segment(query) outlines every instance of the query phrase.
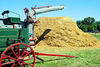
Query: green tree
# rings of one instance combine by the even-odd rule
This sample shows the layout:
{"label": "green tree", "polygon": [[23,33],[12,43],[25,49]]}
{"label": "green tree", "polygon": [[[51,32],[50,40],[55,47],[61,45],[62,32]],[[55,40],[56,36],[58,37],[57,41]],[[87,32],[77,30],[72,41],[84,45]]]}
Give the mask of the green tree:
{"label": "green tree", "polygon": [[97,30],[97,25],[94,23],[92,23],[92,24],[88,26],[88,32],[95,31]]}
{"label": "green tree", "polygon": [[82,31],[83,30],[85,32],[89,31],[88,30],[88,25],[83,25]]}
{"label": "green tree", "polygon": [[79,25],[83,23],[80,23],[83,21],[79,20],[75,22]]}
{"label": "green tree", "polygon": [[[97,30],[97,24],[95,23],[95,19],[92,17],[87,17],[82,20],[78,20],[77,22],[77,26],[82,30],[85,32],[89,32]],[[98,28],[99,29],[100,29],[99,25]],[[99,21],[98,24],[100,24]]]}
{"label": "green tree", "polygon": [[82,31],[87,32],[88,31],[87,27],[88,26],[81,23],[77,24],[77,25]]}
{"label": "green tree", "polygon": [[88,18],[84,18],[83,23],[84,24],[90,25],[95,22],[95,19],[92,17],[86,17]]}
{"label": "green tree", "polygon": [[95,24],[97,24],[97,29],[100,33],[100,21],[96,21]]}

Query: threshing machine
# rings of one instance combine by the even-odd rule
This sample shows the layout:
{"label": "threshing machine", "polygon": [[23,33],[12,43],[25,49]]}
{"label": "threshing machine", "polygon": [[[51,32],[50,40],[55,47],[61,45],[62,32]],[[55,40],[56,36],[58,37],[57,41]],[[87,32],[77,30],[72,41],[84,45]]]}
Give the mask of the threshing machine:
{"label": "threshing machine", "polygon": [[29,9],[27,8],[24,9],[26,17],[27,18],[23,21],[20,20],[20,17],[11,17],[10,18],[9,13],[13,12],[8,10],[7,10],[2,13],[3,18],[0,19],[0,21],[3,21],[1,22],[0,23],[4,22],[3,23],[2,27],[1,25],[0,28],[0,67],[26,67],[26,66],[30,67],[34,67],[35,63],[35,60],[38,59],[42,61],[44,60],[40,58],[36,55],[52,56],[68,57],[75,57],[77,56],[62,55],[50,54],[42,53],[34,52],[34,49],[33,51],[35,44],[36,46],[36,42],[34,38],[34,26],[37,22],[38,24],[38,21],[36,21],[36,15],[42,13],[53,11],[60,10],[64,9],[64,6],[62,5],[60,6],[53,6],[37,7],[31,8],[31,10],[27,10]]}

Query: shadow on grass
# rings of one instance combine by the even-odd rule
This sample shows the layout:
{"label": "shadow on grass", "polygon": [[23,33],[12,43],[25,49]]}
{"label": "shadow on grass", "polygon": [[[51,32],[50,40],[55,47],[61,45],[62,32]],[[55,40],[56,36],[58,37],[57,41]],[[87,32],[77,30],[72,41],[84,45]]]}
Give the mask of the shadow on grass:
{"label": "shadow on grass", "polygon": [[38,64],[41,63],[54,61],[67,59],[73,59],[70,57],[66,57],[68,58],[59,58],[55,59],[45,60],[42,62],[39,61],[34,63]]}

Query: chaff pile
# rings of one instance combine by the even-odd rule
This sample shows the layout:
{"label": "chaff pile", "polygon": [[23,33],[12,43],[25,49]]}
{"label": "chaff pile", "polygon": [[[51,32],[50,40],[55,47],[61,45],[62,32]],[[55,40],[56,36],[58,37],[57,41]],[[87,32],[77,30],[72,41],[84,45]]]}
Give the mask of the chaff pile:
{"label": "chaff pile", "polygon": [[54,47],[67,47],[65,48],[70,47],[94,47],[99,45],[100,43],[96,38],[91,35],[87,33],[85,33],[77,27],[77,24],[72,20],[74,19],[67,17],[63,17],[63,16],[61,17],[42,17],[38,19],[40,22],[41,23],[38,23],[35,27],[35,36],[37,40],[37,44],[38,46],[42,46],[43,48],[43,46]]}

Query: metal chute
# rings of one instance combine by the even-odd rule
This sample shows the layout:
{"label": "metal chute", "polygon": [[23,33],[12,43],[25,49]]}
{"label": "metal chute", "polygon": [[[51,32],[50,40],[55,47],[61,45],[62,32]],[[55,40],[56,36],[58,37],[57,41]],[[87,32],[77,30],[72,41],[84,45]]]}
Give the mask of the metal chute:
{"label": "metal chute", "polygon": [[35,8],[31,10],[28,12],[28,16],[32,17],[32,16],[36,14],[37,16],[37,14],[49,12],[54,11],[60,10],[64,9],[64,5],[59,5],[61,6],[52,6],[39,8]]}

